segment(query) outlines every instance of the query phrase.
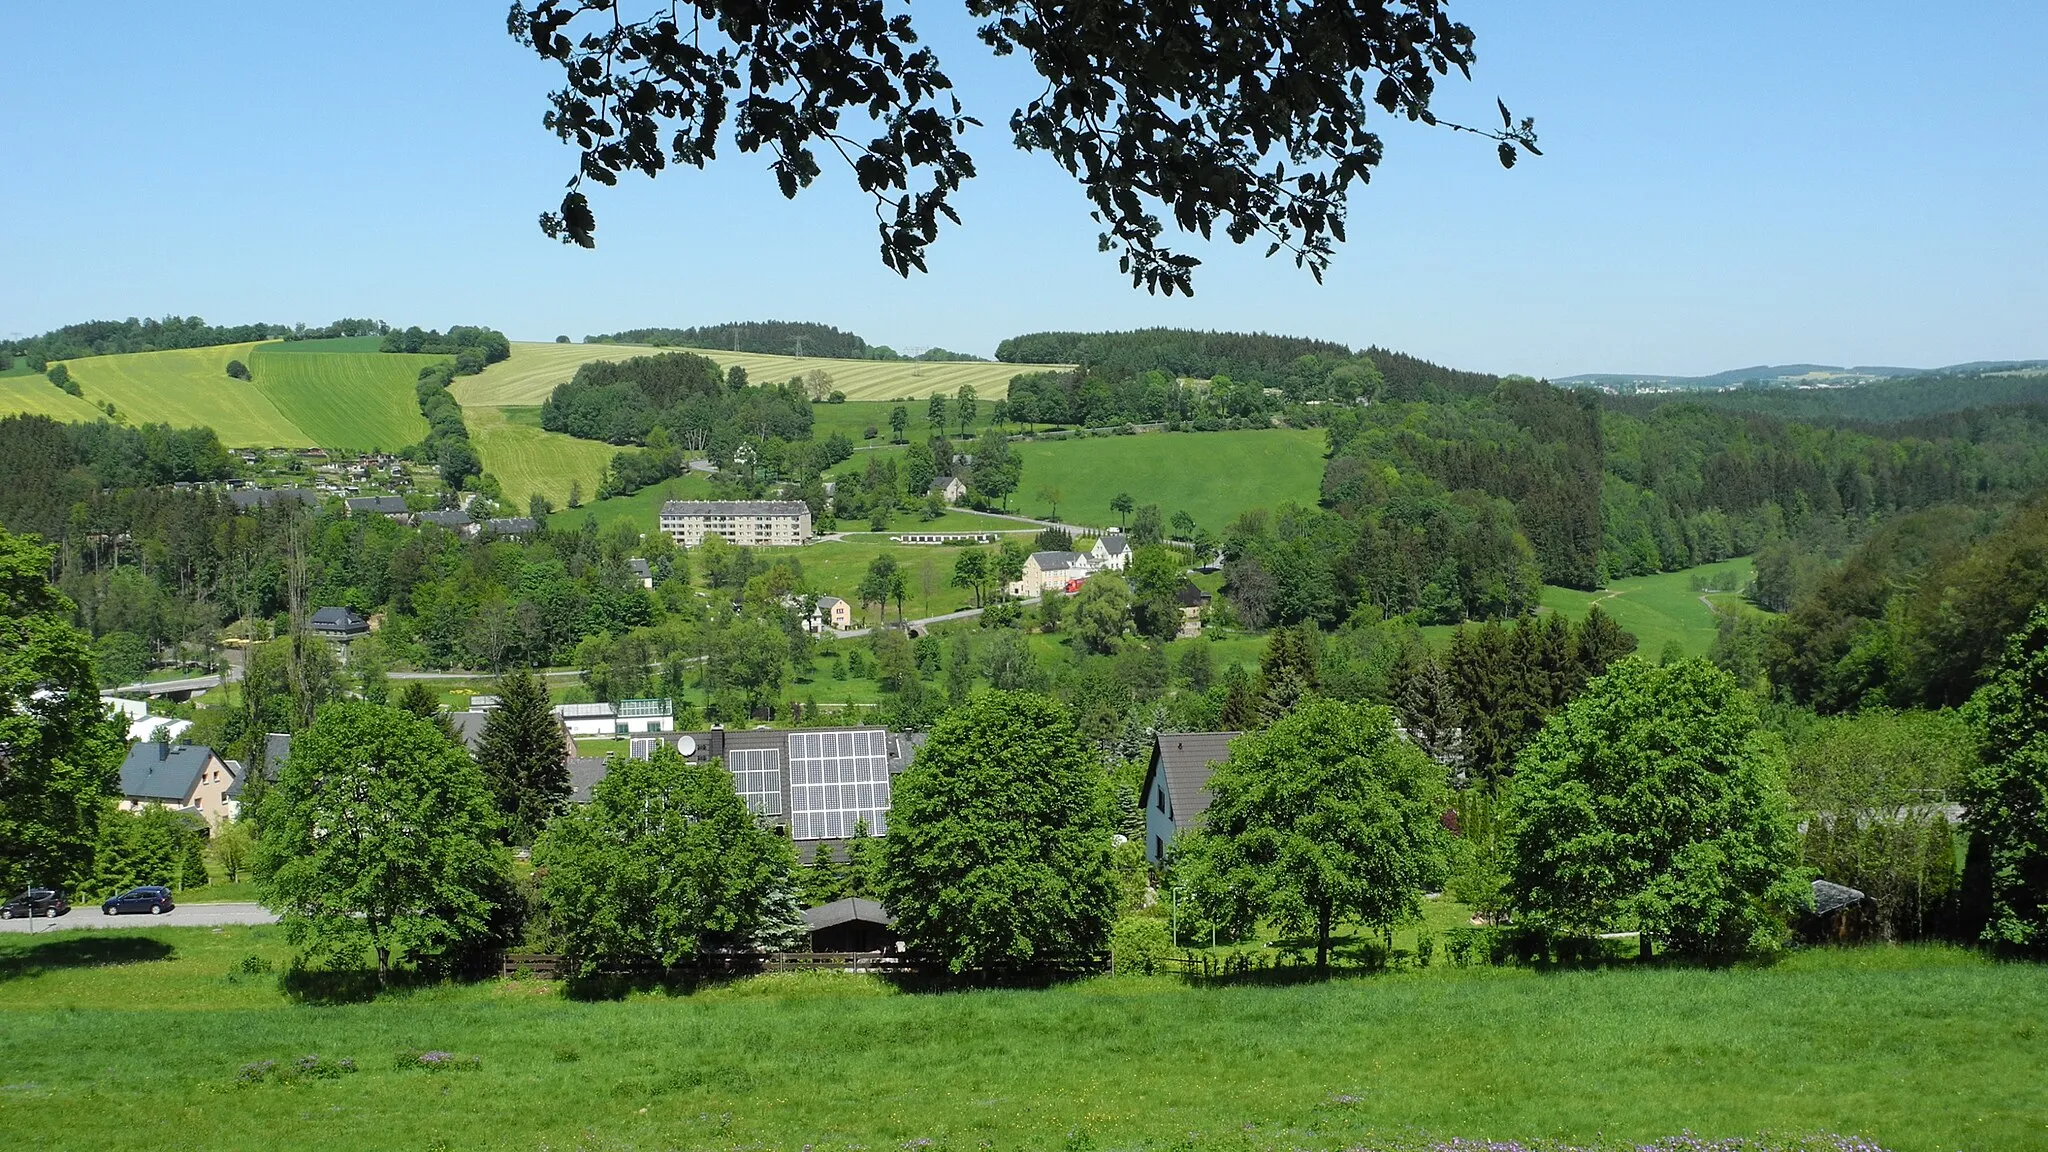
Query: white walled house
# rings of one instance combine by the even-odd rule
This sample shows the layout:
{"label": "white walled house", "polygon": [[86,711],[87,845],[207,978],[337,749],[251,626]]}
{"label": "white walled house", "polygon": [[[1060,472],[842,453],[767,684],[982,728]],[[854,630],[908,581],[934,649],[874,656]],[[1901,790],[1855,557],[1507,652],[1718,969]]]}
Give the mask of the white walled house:
{"label": "white walled house", "polygon": [[1047,590],[1063,590],[1070,581],[1083,580],[1096,571],[1087,554],[1068,551],[1033,552],[1026,560],[1022,577],[1008,586],[1008,594],[1014,597],[1029,597],[1038,595]]}
{"label": "white walled house", "polygon": [[630,699],[614,703],[577,703],[556,705],[553,710],[571,737],[596,737],[669,732],[673,730],[674,706],[669,699]]}
{"label": "white walled house", "polygon": [[119,770],[122,793],[118,808],[131,811],[154,805],[197,813],[214,830],[236,813],[228,794],[237,782],[227,763],[205,746],[151,742],[132,745]]}
{"label": "white walled house", "polygon": [[1119,532],[1109,532],[1097,538],[1088,555],[1096,570],[1124,570],[1128,564],[1131,554],[1126,537]]}
{"label": "white walled house", "polygon": [[806,629],[814,634],[822,634],[826,629],[841,630],[850,629],[853,625],[852,610],[849,603],[838,597],[827,595],[816,596],[816,610],[804,621]]}
{"label": "white walled house", "polygon": [[695,548],[708,536],[716,535],[737,546],[754,547],[799,546],[809,542],[813,528],[809,506],[801,501],[668,501],[661,508],[658,527],[682,547]]}

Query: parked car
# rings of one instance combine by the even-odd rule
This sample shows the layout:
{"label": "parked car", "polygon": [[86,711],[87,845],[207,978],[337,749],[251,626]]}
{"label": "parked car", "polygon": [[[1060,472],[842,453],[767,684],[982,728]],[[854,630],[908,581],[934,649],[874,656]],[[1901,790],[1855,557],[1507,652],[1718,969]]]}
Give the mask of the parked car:
{"label": "parked car", "polygon": [[141,886],[109,898],[102,903],[102,910],[105,915],[114,915],[128,913],[148,913],[154,915],[170,911],[175,905],[171,891],[167,888],[159,886]]}
{"label": "parked car", "polygon": [[38,888],[28,890],[19,894],[0,906],[0,919],[10,919],[18,917],[31,918],[39,914],[54,917],[69,912],[70,907],[64,891],[54,889]]}

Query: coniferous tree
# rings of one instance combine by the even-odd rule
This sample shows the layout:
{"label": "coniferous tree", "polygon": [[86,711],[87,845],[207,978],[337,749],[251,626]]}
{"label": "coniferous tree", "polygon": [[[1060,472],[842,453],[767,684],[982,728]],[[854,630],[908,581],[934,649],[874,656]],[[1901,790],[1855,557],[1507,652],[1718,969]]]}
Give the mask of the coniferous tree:
{"label": "coniferous tree", "polygon": [[1259,714],[1263,723],[1271,723],[1286,715],[1319,688],[1316,630],[1311,625],[1277,628],[1270,636],[1262,659],[1258,683]]}
{"label": "coniferous tree", "polygon": [[1610,616],[1596,604],[1589,608],[1586,618],[1580,624],[1577,639],[1577,656],[1585,679],[1589,680],[1604,674],[1613,663],[1635,651],[1638,642],[1635,636],[1620,627]]}
{"label": "coniferous tree", "polygon": [[1425,652],[1408,673],[1402,685],[1398,710],[1410,739],[1426,754],[1449,771],[1455,781],[1464,782],[1462,710],[1448,673],[1433,653]]}
{"label": "coniferous tree", "polygon": [[1223,731],[1248,731],[1258,726],[1259,720],[1258,700],[1253,681],[1240,664],[1232,663],[1225,671],[1222,678],[1223,700],[1217,723]]}
{"label": "coniferous tree", "polygon": [[570,789],[567,767],[567,750],[561,726],[552,710],[546,690],[538,678],[524,670],[509,673],[496,683],[499,705],[486,722],[475,756],[489,782],[508,836],[516,843],[529,844],[567,801]]}

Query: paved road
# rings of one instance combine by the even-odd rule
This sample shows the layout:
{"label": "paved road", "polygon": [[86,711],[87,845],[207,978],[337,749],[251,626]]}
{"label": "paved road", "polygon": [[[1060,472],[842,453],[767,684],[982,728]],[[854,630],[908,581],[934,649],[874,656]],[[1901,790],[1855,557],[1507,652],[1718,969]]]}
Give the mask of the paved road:
{"label": "paved road", "polygon": [[165,927],[199,927],[270,924],[276,922],[277,916],[255,903],[224,902],[179,905],[163,915],[136,914],[104,916],[96,906],[74,906],[71,912],[55,919],[47,918],[0,920],[0,932],[34,933],[78,929],[115,929]]}

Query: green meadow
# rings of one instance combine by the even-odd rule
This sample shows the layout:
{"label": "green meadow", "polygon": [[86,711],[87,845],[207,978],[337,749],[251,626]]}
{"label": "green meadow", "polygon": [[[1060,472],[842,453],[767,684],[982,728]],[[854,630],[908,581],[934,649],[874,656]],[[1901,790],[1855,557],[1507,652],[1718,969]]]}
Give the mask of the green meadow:
{"label": "green meadow", "polygon": [[1117,523],[1109,502],[1119,493],[1129,493],[1137,504],[1158,503],[1166,518],[1184,509],[1203,527],[1219,534],[1241,512],[1256,508],[1274,510],[1288,501],[1311,506],[1318,498],[1323,466],[1324,440],[1321,431],[1277,429],[1202,433],[1159,433],[1017,443],[1013,446],[1023,461],[1022,479],[1009,501],[1012,508],[1032,517],[1050,517],[1053,507],[1043,494],[1048,487],[1060,491],[1059,518],[1067,522],[1106,527]]}
{"label": "green meadow", "polygon": [[[1231,1149],[1237,1152],[1363,1148],[1428,1138],[1555,1140],[1608,1147],[1686,1132],[1711,1140],[1769,1133],[1782,1140],[1826,1132],[1863,1136],[1894,1152],[2048,1149],[2048,985],[2039,969],[1934,946],[1809,952],[1766,967],[1571,970],[1432,967],[1314,982],[1198,987],[1167,977],[1103,977],[1046,989],[914,994],[864,976],[782,975],[596,1003],[566,999],[557,985],[527,980],[436,986],[323,1008],[295,1002],[279,986],[288,949],[278,928],[149,929],[0,936],[0,1131],[22,1148],[569,1149]],[[313,1055],[356,1067],[332,1078],[238,1084],[245,1067]],[[405,1054],[444,1051],[473,1066],[433,1073]]]}
{"label": "green meadow", "polygon": [[413,389],[421,368],[446,357],[382,353],[374,351],[319,354],[294,349],[290,342],[259,345],[246,360],[257,386],[283,416],[315,443],[328,449],[395,451],[420,440],[428,432]]}
{"label": "green meadow", "polygon": [[111,401],[122,419],[130,423],[161,422],[178,427],[211,426],[225,445],[258,447],[312,447],[319,443],[278,408],[270,393],[258,383],[232,379],[225,374],[229,360],[249,362],[257,343],[91,357],[65,362],[89,404]]}
{"label": "green meadow", "polygon": [[[1752,559],[1745,557],[1674,572],[1615,580],[1604,590],[1589,592],[1546,586],[1541,599],[1542,607],[1580,620],[1595,603],[1639,640],[1639,651],[1654,659],[1672,644],[1686,656],[1704,655],[1713,643],[1721,614],[1759,612],[1739,595],[1753,572]],[[1695,578],[1728,591],[1704,592],[1692,586]]]}
{"label": "green meadow", "polygon": [[602,473],[619,447],[541,429],[538,407],[497,408],[478,405],[464,409],[464,419],[485,471],[498,479],[505,498],[523,511],[528,497],[537,491],[559,507],[565,507],[574,484],[587,499],[597,492]]}
{"label": "green meadow", "polygon": [[24,371],[0,375],[0,415],[20,413],[46,416],[62,422],[90,422],[106,418],[105,414],[91,402],[64,392],[48,381],[43,375],[26,372],[24,362],[17,361],[16,366]]}

